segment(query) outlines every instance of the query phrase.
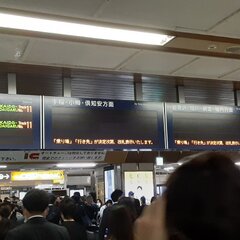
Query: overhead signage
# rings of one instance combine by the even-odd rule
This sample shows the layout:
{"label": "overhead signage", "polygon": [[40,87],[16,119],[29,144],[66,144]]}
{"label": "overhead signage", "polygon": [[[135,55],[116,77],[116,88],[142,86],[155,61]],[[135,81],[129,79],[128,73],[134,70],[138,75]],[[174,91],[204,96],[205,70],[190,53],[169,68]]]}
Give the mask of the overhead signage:
{"label": "overhead signage", "polygon": [[55,161],[58,162],[64,161],[93,162],[99,162],[104,161],[106,155],[106,151],[77,151],[71,150],[73,151],[0,151],[0,162],[34,162],[38,161],[51,162]]}
{"label": "overhead signage", "polygon": [[11,178],[11,172],[2,171],[1,173],[0,171],[0,183],[5,182],[10,182]]}
{"label": "overhead signage", "polygon": [[227,106],[211,105],[189,104],[174,104],[166,103],[167,120],[168,142],[168,149],[191,150],[239,150],[240,146],[240,107]]}
{"label": "overhead signage", "polygon": [[154,150],[164,149],[163,103],[151,103],[128,101],[102,100],[98,99],[84,99],[56,97],[44,97],[44,137],[44,148],[49,149],[83,149],[96,150],[109,149],[113,150],[134,149],[156,149]]}
{"label": "overhead signage", "polygon": [[0,94],[0,149],[7,149],[5,150],[14,149],[40,149],[41,146],[40,141],[41,137],[40,128],[40,96],[16,95]]}
{"label": "overhead signage", "polygon": [[14,181],[22,181],[39,180],[56,180],[63,181],[64,179],[64,171],[62,170],[50,170],[48,171],[16,171],[12,172],[11,176],[11,180]]}

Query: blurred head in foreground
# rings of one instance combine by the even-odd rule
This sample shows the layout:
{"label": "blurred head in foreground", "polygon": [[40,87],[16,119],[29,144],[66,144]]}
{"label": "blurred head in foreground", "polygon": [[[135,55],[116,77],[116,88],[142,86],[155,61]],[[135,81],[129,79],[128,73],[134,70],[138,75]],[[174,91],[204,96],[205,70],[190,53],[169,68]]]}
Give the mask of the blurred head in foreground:
{"label": "blurred head in foreground", "polygon": [[217,153],[205,153],[199,155],[193,156],[192,159],[181,166],[171,175],[167,183],[167,189],[164,196],[166,200],[166,226],[168,234],[170,240],[174,239],[179,240],[235,240],[240,239],[240,171],[228,155]]}

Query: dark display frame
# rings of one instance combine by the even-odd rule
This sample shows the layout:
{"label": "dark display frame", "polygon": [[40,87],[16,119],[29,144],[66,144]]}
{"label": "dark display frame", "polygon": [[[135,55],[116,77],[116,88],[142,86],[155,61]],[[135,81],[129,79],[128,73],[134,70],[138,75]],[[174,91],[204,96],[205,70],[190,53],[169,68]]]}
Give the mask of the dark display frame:
{"label": "dark display frame", "polygon": [[5,105],[27,105],[32,106],[32,113],[26,112],[12,112],[0,111],[0,119],[8,121],[26,121],[30,119],[32,120],[32,129],[20,129],[22,128],[16,129],[17,128],[11,129],[12,128],[4,129],[0,129],[0,150],[39,150],[42,146],[41,142],[42,138],[41,123],[41,96],[24,95],[20,95],[0,94],[0,104]]}
{"label": "dark display frame", "polygon": [[190,104],[185,104],[167,103],[165,104],[167,123],[167,140],[168,144],[167,148],[171,150],[211,150],[222,151],[227,150],[229,151],[240,150],[240,108],[233,106],[210,105]]}
{"label": "dark display frame", "polygon": [[[112,150],[137,150],[141,149],[154,150],[160,150],[165,148],[164,137],[163,114],[163,103],[146,103],[130,101],[122,101],[95,99],[63,98],[65,97],[44,97],[43,105],[44,107],[44,136],[45,141],[44,145],[45,149],[68,150],[101,150],[105,149]],[[79,139],[70,134],[74,134],[83,131],[82,135],[86,134],[97,137],[91,140],[105,138],[108,134],[110,139],[114,139],[115,143],[120,139],[125,139],[114,135],[114,132],[122,136],[129,134],[123,144],[94,144],[94,141],[89,144],[75,144],[61,143],[57,144],[58,139],[67,139],[74,140]],[[67,138],[68,130],[64,131],[64,126],[67,126],[66,120],[68,119],[74,123],[81,125],[78,129],[73,129]],[[62,138],[58,136],[53,136],[54,131],[58,133],[57,128],[61,130]],[[56,117],[58,113],[61,116],[61,114],[65,114],[65,122]],[[81,120],[86,116],[91,123],[91,126],[87,126],[87,120]],[[70,117],[76,114],[78,118],[78,122]],[[152,144],[145,144],[145,140],[152,140]],[[59,125],[55,130],[52,122],[56,119],[55,126]],[[103,126],[100,126],[101,122],[96,120],[99,119],[104,120]],[[84,125],[88,132],[83,132],[86,130],[79,129]],[[141,131],[148,136],[148,138],[144,136],[141,138]],[[137,116],[146,116],[146,119],[142,117],[137,120]],[[134,139],[134,145],[129,140]],[[82,138],[87,139],[90,137],[86,137],[82,136]],[[72,125],[68,125],[68,129],[72,127]],[[153,124],[155,129],[150,128]],[[79,112],[82,118],[78,116]],[[117,121],[121,118],[120,122]],[[141,140],[140,142],[136,141]]]}

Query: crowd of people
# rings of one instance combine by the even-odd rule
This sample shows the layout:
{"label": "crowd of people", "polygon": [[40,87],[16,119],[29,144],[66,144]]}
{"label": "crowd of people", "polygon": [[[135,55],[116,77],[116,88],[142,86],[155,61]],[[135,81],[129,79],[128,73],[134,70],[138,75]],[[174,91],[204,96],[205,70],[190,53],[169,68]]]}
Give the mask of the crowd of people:
{"label": "crowd of people", "polygon": [[93,236],[99,240],[214,240],[240,240],[240,171],[228,155],[217,153],[204,153],[192,157],[178,168],[168,179],[166,184],[167,188],[162,197],[153,200],[150,206],[146,206],[146,199],[142,196],[139,202],[131,191],[126,198],[122,190],[117,189],[111,194],[111,198],[103,206],[100,200],[94,201],[94,197],[90,195],[83,199],[77,191],[72,197],[59,198],[42,190],[34,189],[29,191],[22,200],[23,208],[13,204],[6,199],[0,205],[0,240],[75,240],[86,240],[90,237],[86,232],[95,232]]}

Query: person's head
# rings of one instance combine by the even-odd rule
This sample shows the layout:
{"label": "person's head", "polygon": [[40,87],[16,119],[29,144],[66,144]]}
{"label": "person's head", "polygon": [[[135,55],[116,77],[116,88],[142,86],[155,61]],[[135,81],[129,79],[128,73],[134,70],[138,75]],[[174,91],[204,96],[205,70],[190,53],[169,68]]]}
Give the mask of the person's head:
{"label": "person's head", "polygon": [[11,203],[11,201],[9,197],[5,197],[3,202]]}
{"label": "person's head", "polygon": [[43,190],[36,189],[32,189],[25,195],[22,201],[24,209],[24,213],[27,218],[33,215],[41,215],[46,216],[49,202],[49,197],[48,193]]}
{"label": "person's head", "polygon": [[128,193],[128,197],[134,198],[134,193],[135,192],[131,191]]}
{"label": "person's head", "polygon": [[56,200],[57,197],[53,194],[51,194],[53,193],[49,194],[49,204],[54,204]]}
{"label": "person's head", "polygon": [[140,199],[141,203],[141,205],[146,205],[146,199],[143,195]]}
{"label": "person's head", "polygon": [[113,191],[111,195],[111,198],[113,202],[117,202],[122,195],[123,195],[123,191],[119,189],[117,189]]}
{"label": "person's head", "polygon": [[106,201],[105,205],[108,207],[108,206],[112,206],[113,203],[112,200],[110,200],[110,199]]}
{"label": "person's head", "polygon": [[151,205],[157,198],[154,196],[152,197],[150,203],[151,201]]}
{"label": "person's head", "polygon": [[1,203],[0,208],[0,220],[5,219],[9,219],[13,210],[13,207],[10,203],[6,202],[5,203]]}
{"label": "person's head", "polygon": [[96,192],[90,192],[89,194],[92,198],[94,203],[96,203],[97,199]]}
{"label": "person's head", "polygon": [[72,199],[76,202],[79,202],[81,197],[79,192],[74,192],[73,197],[72,195]]}
{"label": "person's head", "polygon": [[11,228],[11,223],[10,219],[13,212],[14,206],[11,204],[7,202],[5,202],[0,204],[0,239],[5,239],[8,232]]}
{"label": "person's head", "polygon": [[169,235],[169,239],[186,240],[210,240],[214,239],[219,240],[224,240],[228,239],[235,240],[240,239],[240,171],[227,155],[216,153],[207,153],[196,156],[190,161],[179,167],[170,177],[167,182],[167,189],[164,195],[166,202],[166,225]]}
{"label": "person's head", "polygon": [[97,202],[96,203],[99,208],[103,205],[101,199],[97,199]]}
{"label": "person's head", "polygon": [[109,221],[109,235],[115,240],[133,240],[133,223],[130,212],[129,212],[128,208],[122,205],[114,205],[111,210],[110,212]]}
{"label": "person's head", "polygon": [[139,206],[140,208],[140,202],[139,205],[138,207],[136,201],[138,201],[139,203],[139,200],[128,197],[121,197],[118,202],[118,204],[127,208],[132,220],[132,221],[136,221],[135,220],[137,217],[138,211]]}
{"label": "person's head", "polygon": [[93,200],[92,196],[90,195],[86,197],[86,204],[88,205],[92,205],[94,203]]}
{"label": "person's head", "polygon": [[73,199],[69,197],[65,197],[61,202],[59,207],[61,212],[62,218],[68,220],[68,219],[72,219],[74,218],[76,209],[76,205]]}

